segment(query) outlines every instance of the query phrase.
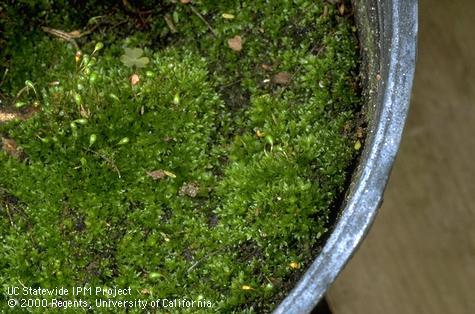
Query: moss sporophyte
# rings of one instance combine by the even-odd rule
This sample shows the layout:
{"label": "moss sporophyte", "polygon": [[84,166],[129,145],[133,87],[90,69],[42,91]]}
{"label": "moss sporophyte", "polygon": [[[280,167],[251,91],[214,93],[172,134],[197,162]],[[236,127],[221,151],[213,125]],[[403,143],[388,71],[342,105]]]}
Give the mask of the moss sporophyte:
{"label": "moss sporophyte", "polygon": [[[150,300],[164,299],[209,300],[212,308],[167,308],[172,312],[260,313],[272,311],[315,257],[332,222],[336,203],[343,193],[349,170],[363,143],[358,85],[358,45],[349,4],[341,2],[291,0],[223,1],[122,1],[105,4],[100,1],[8,1],[0,3],[0,98],[0,242],[0,284],[5,287],[21,285],[46,288],[79,286],[131,288],[133,299]],[[82,299],[93,304],[97,297],[89,294]],[[42,308],[30,308],[32,312],[43,312]]]}

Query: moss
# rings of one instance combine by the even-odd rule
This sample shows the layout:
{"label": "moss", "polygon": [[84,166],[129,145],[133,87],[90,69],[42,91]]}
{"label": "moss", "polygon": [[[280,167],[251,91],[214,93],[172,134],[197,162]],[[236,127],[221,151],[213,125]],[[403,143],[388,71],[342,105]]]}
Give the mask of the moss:
{"label": "moss", "polygon": [[[20,102],[36,112],[31,118],[0,124],[1,138],[13,140],[22,154],[13,155],[6,149],[0,152],[0,274],[1,286],[23,284],[34,287],[112,286],[132,288],[134,299],[176,298],[205,299],[214,303],[213,312],[270,312],[315,254],[330,223],[331,209],[344,190],[347,171],[357,154],[353,132],[360,107],[356,76],[358,61],[357,44],[349,10],[343,14],[325,1],[205,1],[183,4],[178,1],[144,1],[104,7],[92,1],[75,6],[67,1],[9,1],[1,6],[1,74],[6,73],[1,84],[2,103],[8,107]],[[40,30],[43,25],[70,31],[84,27],[94,31],[76,40],[83,54],[77,58],[75,46]],[[120,61],[125,48],[141,47],[150,61],[140,68],[129,67]],[[241,35],[243,49],[239,53],[228,46],[228,39]],[[105,46],[100,50],[94,49],[99,41]],[[83,297],[92,303],[95,296]]]}

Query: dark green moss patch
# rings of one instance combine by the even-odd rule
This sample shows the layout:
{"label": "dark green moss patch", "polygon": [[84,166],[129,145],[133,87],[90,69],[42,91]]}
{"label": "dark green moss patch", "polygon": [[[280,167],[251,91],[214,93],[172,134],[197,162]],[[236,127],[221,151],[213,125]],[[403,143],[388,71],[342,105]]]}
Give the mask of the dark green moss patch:
{"label": "dark green moss patch", "polygon": [[[104,5],[97,1],[8,1],[0,6],[1,47],[0,56],[0,115],[15,114],[17,119],[5,118],[0,127],[3,148],[0,153],[0,285],[42,287],[105,286],[132,289],[134,299],[181,298],[210,300],[214,306],[202,312],[269,312],[279,302],[315,255],[329,226],[330,209],[344,190],[347,171],[357,154],[361,135],[355,131],[360,104],[357,88],[357,44],[350,8],[323,1],[195,1],[185,4],[179,1],[123,1],[116,5]],[[71,35],[66,41],[45,30],[45,26]],[[239,36],[240,50],[228,43]],[[76,44],[83,54],[77,54]]]}

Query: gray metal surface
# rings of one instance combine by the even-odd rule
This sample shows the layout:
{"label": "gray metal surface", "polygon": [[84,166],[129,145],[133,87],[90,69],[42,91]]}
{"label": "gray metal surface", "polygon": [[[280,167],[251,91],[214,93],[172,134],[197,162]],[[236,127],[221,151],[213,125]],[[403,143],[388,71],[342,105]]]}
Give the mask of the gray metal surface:
{"label": "gray metal surface", "polygon": [[370,118],[366,143],[357,169],[353,177],[338,221],[323,249],[291,292],[276,309],[273,313],[310,313],[351,257],[367,233],[381,203],[383,194],[399,145],[408,109],[416,58],[417,16],[417,0],[355,0],[354,4],[360,39],[364,61],[362,71],[365,75],[364,79],[367,104],[366,111]]}

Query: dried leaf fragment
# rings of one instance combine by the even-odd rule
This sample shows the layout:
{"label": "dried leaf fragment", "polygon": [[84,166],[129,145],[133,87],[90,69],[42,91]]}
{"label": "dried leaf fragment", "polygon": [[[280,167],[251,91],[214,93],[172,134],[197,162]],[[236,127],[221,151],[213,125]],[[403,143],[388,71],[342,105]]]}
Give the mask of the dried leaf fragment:
{"label": "dried leaf fragment", "polygon": [[261,68],[266,71],[268,71],[272,69],[272,66],[268,64],[264,64],[266,63],[262,64],[261,63]]}
{"label": "dried leaf fragment", "polygon": [[224,19],[233,19],[236,17],[232,14],[228,13],[223,13],[222,16]]}
{"label": "dried leaf fragment", "polygon": [[5,122],[11,121],[12,120],[19,119],[20,117],[18,113],[6,112],[4,112],[0,111],[0,123]]}
{"label": "dried leaf fragment", "polygon": [[287,85],[290,83],[291,79],[291,74],[287,72],[280,72],[276,74],[275,74],[272,79],[275,84],[282,85]]}
{"label": "dried leaf fragment", "polygon": [[16,111],[7,111],[5,112],[0,110],[0,123],[8,122],[14,120],[25,120],[29,118],[39,111],[40,109],[37,103],[36,102],[31,106],[26,108],[22,108],[22,112]]}
{"label": "dried leaf fragment", "polygon": [[359,140],[360,139],[364,137],[364,128],[363,128],[360,126],[359,125],[356,129],[356,136]]}
{"label": "dried leaf fragment", "polygon": [[180,1],[182,4],[186,4],[191,3],[192,0],[180,0]]}
{"label": "dried leaf fragment", "polygon": [[18,147],[15,141],[15,140],[2,137],[1,139],[2,141],[2,150],[3,150],[10,156],[16,159],[20,159],[22,154],[21,150]]}
{"label": "dried leaf fragment", "polygon": [[183,196],[186,195],[193,198],[196,197],[199,191],[199,187],[196,183],[192,182],[188,183],[186,183],[180,188],[179,195]]}
{"label": "dried leaf fragment", "polygon": [[345,12],[345,7],[344,3],[341,3],[338,9],[340,15],[343,16]]}
{"label": "dried leaf fragment", "polygon": [[90,116],[90,111],[87,109],[81,104],[80,109],[80,115],[84,118],[89,118]]}
{"label": "dried leaf fragment", "polygon": [[242,44],[242,40],[241,36],[237,35],[236,36],[228,40],[228,47],[237,52],[239,52],[241,51],[243,47]]}
{"label": "dried leaf fragment", "polygon": [[82,55],[82,52],[79,50],[78,50],[75,55],[75,60],[77,64],[81,59]]}
{"label": "dried leaf fragment", "polygon": [[169,171],[165,170],[164,171],[165,175],[167,175],[167,176],[172,178],[176,178],[176,175],[173,173]]}
{"label": "dried leaf fragment", "polygon": [[156,170],[154,171],[148,172],[147,175],[151,177],[151,178],[155,180],[159,180],[165,178],[166,176],[166,175],[163,170]]}
{"label": "dried leaf fragment", "polygon": [[149,289],[145,288],[143,288],[140,292],[142,293],[140,294],[149,295],[151,294],[151,291]]}
{"label": "dried leaf fragment", "polygon": [[160,169],[159,170],[155,170],[147,173],[147,175],[151,177],[152,179],[157,180],[163,179],[166,177],[176,178],[176,175],[173,173],[172,172]]}
{"label": "dried leaf fragment", "polygon": [[264,137],[265,136],[265,132],[263,132],[259,130],[256,131],[256,136],[260,138]]}
{"label": "dried leaf fragment", "polygon": [[139,76],[137,74],[133,74],[130,78],[131,85],[134,86],[138,84],[140,80]]}
{"label": "dried leaf fragment", "polygon": [[79,30],[76,30],[72,31],[68,33],[67,33],[70,37],[75,38],[80,38],[82,35],[80,31]]}
{"label": "dried leaf fragment", "polygon": [[172,17],[168,14],[164,16],[164,19],[168,27],[172,33],[177,33],[178,31],[174,23],[173,22]]}

